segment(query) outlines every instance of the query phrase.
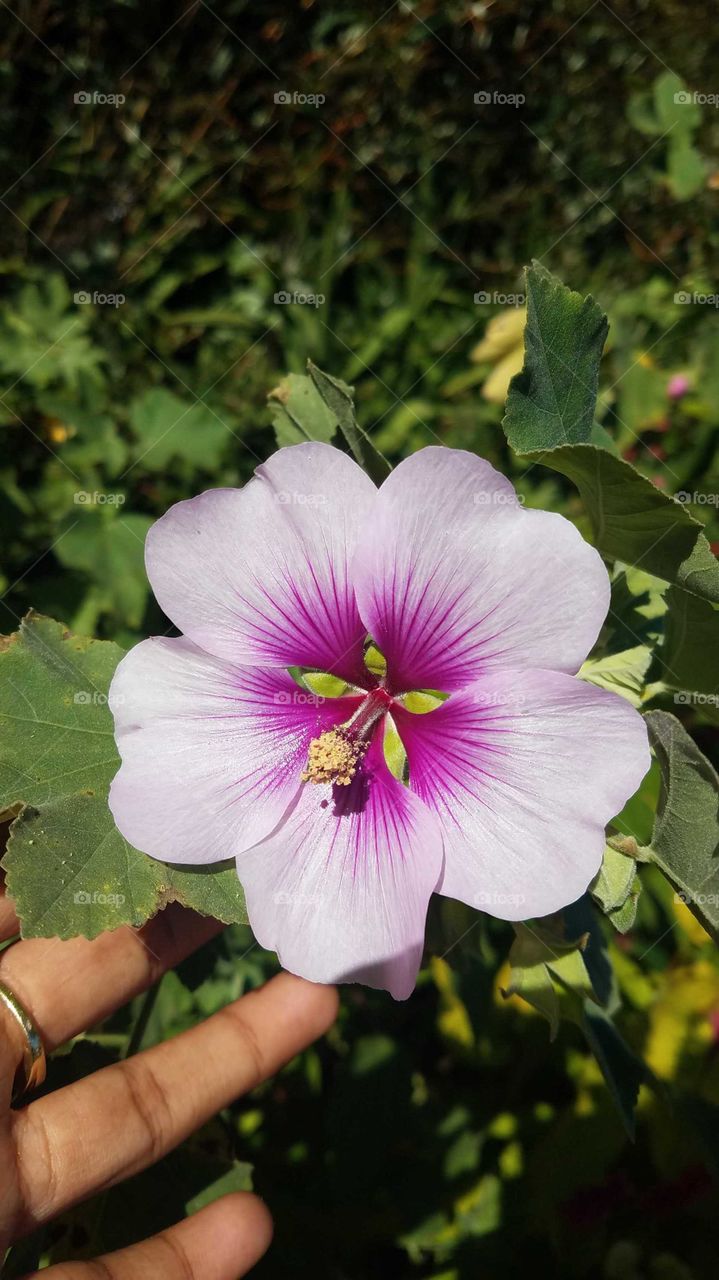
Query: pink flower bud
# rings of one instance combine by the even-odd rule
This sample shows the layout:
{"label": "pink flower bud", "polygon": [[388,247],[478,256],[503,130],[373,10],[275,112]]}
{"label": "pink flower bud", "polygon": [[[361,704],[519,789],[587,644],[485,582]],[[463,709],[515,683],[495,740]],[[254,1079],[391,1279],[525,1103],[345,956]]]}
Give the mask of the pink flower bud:
{"label": "pink flower bud", "polygon": [[671,377],[667,385],[667,395],[670,400],[678,401],[685,396],[690,389],[690,382],[687,376],[683,374],[676,374]]}

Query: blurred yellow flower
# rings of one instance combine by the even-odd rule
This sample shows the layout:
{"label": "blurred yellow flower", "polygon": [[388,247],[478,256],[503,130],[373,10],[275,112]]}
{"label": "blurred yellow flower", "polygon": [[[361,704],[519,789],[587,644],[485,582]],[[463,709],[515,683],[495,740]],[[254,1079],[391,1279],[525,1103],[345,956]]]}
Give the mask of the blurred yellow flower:
{"label": "blurred yellow flower", "polygon": [[476,363],[492,363],[494,367],[482,387],[482,396],[494,403],[504,403],[511,378],[522,369],[524,355],[523,337],[526,320],[526,309],[512,307],[495,316],[489,321],[483,338],[471,352],[470,359]]}
{"label": "blurred yellow flower", "polygon": [[686,1052],[701,1052],[712,1042],[714,1034],[708,1015],[719,1006],[719,971],[708,961],[700,960],[691,965],[683,966],[667,972],[662,992],[650,1012],[650,1025],[645,1048],[645,1058],[651,1069],[661,1078],[670,1079],[676,1076],[681,1056]]}
{"label": "blurred yellow flower", "polygon": [[687,904],[675,893],[672,905],[673,913],[682,930],[693,944],[700,947],[713,940],[693,914]]}

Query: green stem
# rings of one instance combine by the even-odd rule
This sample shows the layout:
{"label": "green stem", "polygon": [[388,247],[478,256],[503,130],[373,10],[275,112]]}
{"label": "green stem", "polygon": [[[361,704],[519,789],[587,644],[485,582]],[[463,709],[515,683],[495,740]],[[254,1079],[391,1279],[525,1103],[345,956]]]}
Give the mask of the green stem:
{"label": "green stem", "polygon": [[153,1011],[162,980],[161,979],[145,993],[138,1015],[127,1043],[127,1047],[123,1057],[129,1058],[141,1050],[149,1021]]}

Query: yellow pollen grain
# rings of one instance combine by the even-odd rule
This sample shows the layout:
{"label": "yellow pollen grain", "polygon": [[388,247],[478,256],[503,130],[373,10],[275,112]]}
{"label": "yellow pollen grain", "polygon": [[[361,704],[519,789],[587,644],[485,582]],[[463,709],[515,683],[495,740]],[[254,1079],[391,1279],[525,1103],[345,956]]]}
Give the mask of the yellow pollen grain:
{"label": "yellow pollen grain", "polygon": [[301,776],[302,781],[319,784],[330,782],[340,785],[349,785],[354,777],[362,751],[338,730],[330,730],[311,740],[308,751],[307,767]]}

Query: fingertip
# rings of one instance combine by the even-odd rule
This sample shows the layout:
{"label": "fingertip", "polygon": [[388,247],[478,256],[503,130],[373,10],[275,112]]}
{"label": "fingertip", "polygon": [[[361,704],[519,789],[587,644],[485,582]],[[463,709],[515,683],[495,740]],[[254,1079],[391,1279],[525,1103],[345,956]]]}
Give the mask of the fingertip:
{"label": "fingertip", "polygon": [[270,986],[274,988],[278,997],[286,1007],[289,1014],[302,1020],[303,1024],[311,1029],[313,1038],[323,1035],[332,1025],[336,1019],[339,1007],[339,994],[335,986],[311,982],[287,971],[283,971],[272,980]]}
{"label": "fingertip", "polygon": [[[192,1242],[201,1249],[185,1248],[192,1262],[198,1264],[197,1275],[207,1275],[208,1256],[211,1257],[215,1275],[223,1280],[238,1280],[262,1258],[271,1243],[274,1229],[271,1215],[264,1201],[251,1192],[233,1192],[215,1201],[190,1219],[190,1223],[201,1219],[202,1232]],[[200,1264],[204,1257],[204,1271]]]}
{"label": "fingertip", "polygon": [[245,1230],[249,1230],[258,1251],[257,1256],[258,1260],[266,1252],[272,1241],[274,1233],[274,1223],[271,1213],[264,1200],[254,1193],[250,1192],[237,1192],[225,1198],[235,1202],[237,1210],[241,1214]]}

